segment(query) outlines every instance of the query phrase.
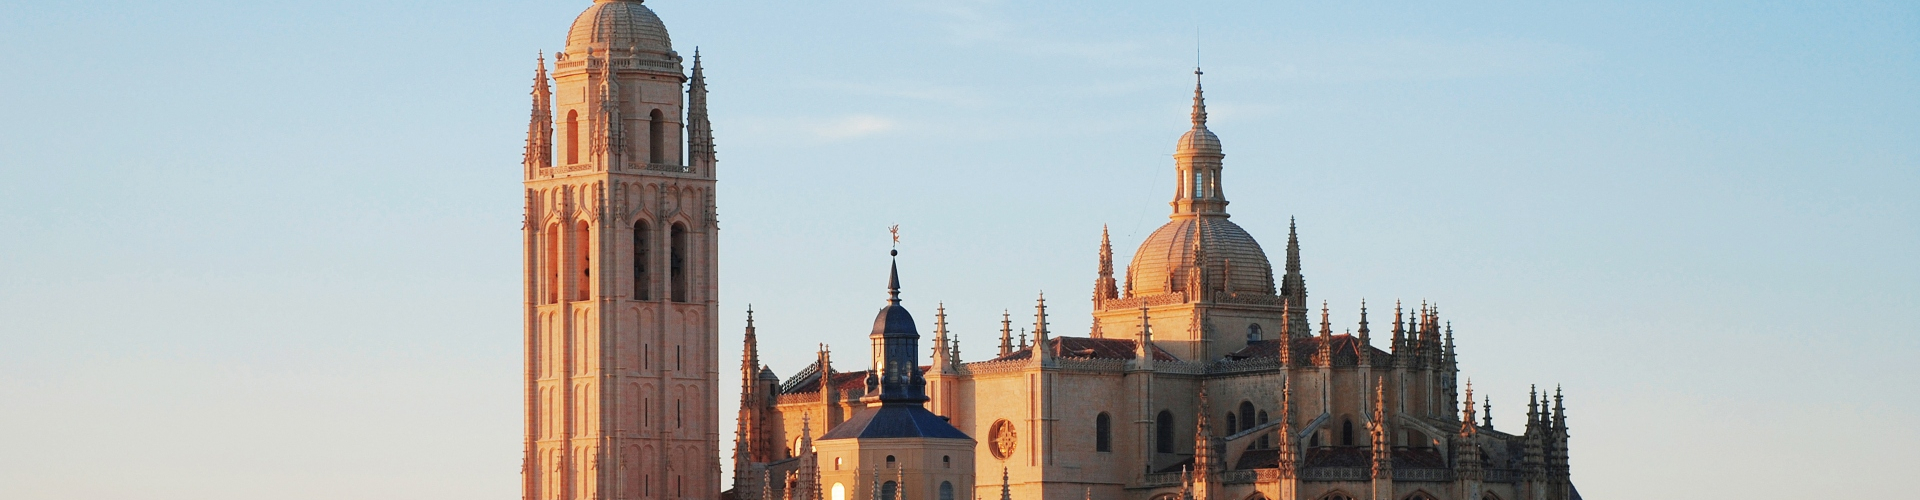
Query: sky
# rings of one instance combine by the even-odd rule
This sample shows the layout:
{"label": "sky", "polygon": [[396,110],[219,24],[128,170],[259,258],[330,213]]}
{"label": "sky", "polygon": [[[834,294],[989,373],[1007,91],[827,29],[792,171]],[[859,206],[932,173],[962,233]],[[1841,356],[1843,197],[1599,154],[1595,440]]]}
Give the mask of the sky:
{"label": "sky", "polygon": [[[889,225],[899,224],[903,295],[926,329],[942,302],[966,360],[984,359],[1003,309],[1028,324],[1036,296],[1048,292],[1053,331],[1084,336],[1102,225],[1123,262],[1168,213],[1175,139],[1186,129],[1195,63],[1204,66],[1211,128],[1224,142],[1229,212],[1279,260],[1289,217],[1298,219],[1308,291],[1330,304],[1336,325],[1355,323],[1362,299],[1382,313],[1393,301],[1437,303],[1454,326],[1463,372],[1492,403],[1496,429],[1517,430],[1530,384],[1565,388],[1574,482],[1590,498],[1910,497],[1904,474],[1920,457],[1920,5],[1909,2],[1018,2],[1002,0],[651,1],[683,54],[705,55],[720,162],[722,429],[731,429],[744,310],[753,305],[765,362],[784,377],[810,363],[817,342],[857,353],[884,295]],[[517,499],[520,446],[520,159],[535,56],[563,49],[565,28],[588,1],[12,1],[0,6],[0,282],[0,489],[8,499]]]}

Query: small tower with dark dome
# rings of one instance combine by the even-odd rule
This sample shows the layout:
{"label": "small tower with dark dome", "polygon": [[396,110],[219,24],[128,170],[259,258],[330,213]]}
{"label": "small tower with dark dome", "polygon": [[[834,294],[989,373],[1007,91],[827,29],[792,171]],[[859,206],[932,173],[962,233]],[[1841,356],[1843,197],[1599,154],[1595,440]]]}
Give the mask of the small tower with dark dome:
{"label": "small tower with dark dome", "polygon": [[867,405],[814,442],[820,466],[821,487],[828,492],[828,498],[861,498],[853,495],[841,496],[830,492],[853,492],[865,487],[877,489],[875,500],[967,498],[973,487],[974,440],[944,418],[927,410],[926,382],[917,359],[919,334],[911,313],[903,306],[897,261],[890,268],[887,300],[876,316],[869,337],[872,346],[873,366],[866,379],[866,395],[860,399]]}

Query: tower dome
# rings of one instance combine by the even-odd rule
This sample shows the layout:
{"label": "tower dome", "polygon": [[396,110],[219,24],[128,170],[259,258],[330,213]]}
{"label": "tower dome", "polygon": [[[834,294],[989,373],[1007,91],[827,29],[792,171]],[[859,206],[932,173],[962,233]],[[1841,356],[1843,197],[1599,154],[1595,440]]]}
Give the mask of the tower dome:
{"label": "tower dome", "polygon": [[1219,138],[1208,129],[1204,95],[1198,79],[1202,73],[1196,68],[1196,84],[1191,115],[1192,126],[1178,141],[1176,151],[1176,192],[1170,221],[1151,234],[1139,247],[1129,268],[1130,287],[1137,296],[1188,290],[1196,269],[1205,269],[1209,275],[1200,278],[1212,289],[1231,290],[1237,293],[1273,294],[1272,268],[1260,245],[1242,228],[1228,219],[1222,179],[1224,156]]}
{"label": "tower dome", "polygon": [[640,0],[598,0],[578,16],[571,26],[567,40],[567,52],[571,54],[585,54],[590,50],[596,53],[636,51],[642,64],[652,69],[679,72],[680,58],[673,49],[667,29],[657,15]]}
{"label": "tower dome", "polygon": [[1272,294],[1273,290],[1272,267],[1259,243],[1241,227],[1224,217],[1184,217],[1172,220],[1156,230],[1139,246],[1128,269],[1134,295],[1148,295],[1186,290],[1194,269],[1196,249],[1203,255],[1202,262],[1211,275],[1205,277],[1210,287],[1218,289],[1230,288],[1237,293]]}

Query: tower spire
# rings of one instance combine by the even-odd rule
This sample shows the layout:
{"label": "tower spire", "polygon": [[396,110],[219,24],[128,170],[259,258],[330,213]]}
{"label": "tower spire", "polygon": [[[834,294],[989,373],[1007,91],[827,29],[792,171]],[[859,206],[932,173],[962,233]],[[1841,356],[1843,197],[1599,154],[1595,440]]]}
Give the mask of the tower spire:
{"label": "tower spire", "polygon": [[1195,71],[1196,82],[1191,120],[1192,126],[1178,141],[1174,156],[1176,161],[1176,195],[1171,204],[1174,208],[1172,218],[1197,216],[1226,216],[1227,201],[1224,195],[1221,177],[1224,156],[1219,138],[1208,129],[1203,90],[1199,77],[1204,73],[1197,67]]}
{"label": "tower spire", "polygon": [[[1103,225],[1097,267],[1098,276],[1096,280],[1093,300],[1095,310],[1101,309],[1105,301],[1119,298],[1119,291],[1113,275],[1113,253],[1107,226]],[[1101,337],[1099,329],[1101,324],[1096,321],[1093,325],[1095,337]]]}
{"label": "tower spire", "polygon": [[1037,300],[1034,331],[1034,359],[1043,363],[1047,362],[1050,355],[1048,343],[1047,315],[1044,292],[1041,292]]}
{"label": "tower spire", "polygon": [[[707,92],[704,80],[704,71],[699,49],[696,46],[688,87],[688,104],[687,119],[689,163],[690,170],[712,177],[717,161],[712,133],[712,126],[708,115]],[[673,162],[677,163],[677,157]]]}
{"label": "tower spire", "polygon": [[1205,108],[1204,95],[1202,84],[1202,76],[1204,73],[1197,65],[1194,72],[1196,79],[1196,84],[1194,92],[1193,107],[1191,114],[1192,125],[1196,129],[1203,129],[1206,127],[1207,115]]}
{"label": "tower spire", "polygon": [[1013,352],[1014,348],[1010,323],[1010,312],[1003,310],[1002,330],[1000,339],[999,356],[1003,357],[1008,355]]}
{"label": "tower spire", "polygon": [[537,174],[536,170],[552,167],[552,127],[551,92],[543,52],[537,56],[537,65],[532,90],[532,105],[526,149],[523,162],[528,169],[527,177],[531,178]]}

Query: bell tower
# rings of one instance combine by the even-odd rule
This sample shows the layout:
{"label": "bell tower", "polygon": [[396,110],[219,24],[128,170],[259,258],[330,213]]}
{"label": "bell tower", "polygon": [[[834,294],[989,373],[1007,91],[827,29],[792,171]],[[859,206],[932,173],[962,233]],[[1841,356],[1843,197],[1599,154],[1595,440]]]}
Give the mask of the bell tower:
{"label": "bell tower", "polygon": [[597,0],[572,23],[564,51],[554,54],[550,76],[544,56],[536,70],[524,168],[525,443],[522,498],[531,500],[717,499],[720,488],[718,408],[716,164],[706,109],[702,68],[697,53],[688,74],[660,19],[639,0]]}

